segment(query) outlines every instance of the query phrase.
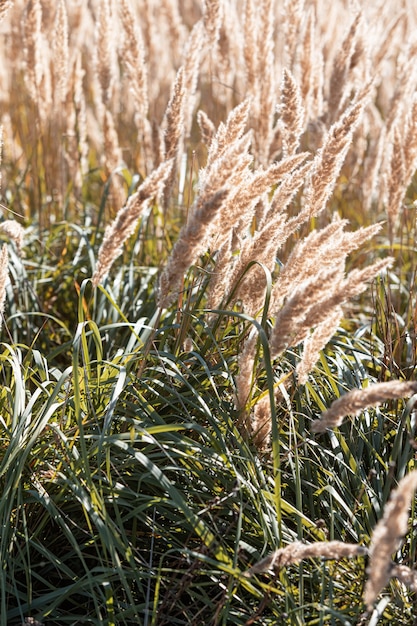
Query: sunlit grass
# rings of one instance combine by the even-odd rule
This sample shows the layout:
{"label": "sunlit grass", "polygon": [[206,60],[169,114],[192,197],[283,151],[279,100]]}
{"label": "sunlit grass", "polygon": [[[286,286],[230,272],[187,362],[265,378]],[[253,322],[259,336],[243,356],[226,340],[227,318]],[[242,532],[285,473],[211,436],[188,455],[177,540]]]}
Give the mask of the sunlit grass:
{"label": "sunlit grass", "polygon": [[[110,137],[103,137],[100,95],[92,44],[102,40],[88,30],[87,44],[81,47],[89,139],[87,163],[81,153],[82,113],[73,91],[42,120],[42,97],[36,103],[30,96],[22,58],[11,56],[26,48],[15,20],[14,31],[3,33],[13,80],[5,81],[5,149],[2,158],[2,214],[25,225],[23,254],[0,232],[10,258],[0,343],[0,625],[20,626],[32,618],[42,625],[166,626],[414,624],[415,595],[394,579],[368,615],[362,599],[368,561],[366,557],[327,561],[317,558],[249,577],[246,571],[270,553],[299,540],[309,544],[330,539],[367,545],[395,485],[416,465],[415,400],[389,402],[348,418],[340,428],[315,436],[309,426],[333,401],[352,389],[360,389],[388,379],[414,380],[416,367],[416,185],[412,182],[404,200],[397,227],[390,231],[384,207],[372,202],[367,212],[360,183],[364,163],[356,163],[355,140],[332,196],[323,212],[303,223],[278,249],[275,268],[269,269],[255,258],[248,263],[239,281],[256,266],[266,284],[265,302],[256,319],[233,300],[236,284],[217,310],[208,308],[207,289],[216,270],[216,249],[209,248],[185,273],[179,293],[165,310],[158,308],[158,280],[183,225],[190,217],[210,147],[203,144],[195,118],[178,157],[177,177],[167,207],[155,196],[115,261],[107,278],[93,288],[92,278],[106,229],[123,203],[151,173],[145,161],[145,148],[151,151],[156,167],[165,135],[158,132],[177,68],[173,62],[164,75],[157,75],[149,114],[149,136],[140,135],[121,58],[119,93],[106,103],[114,121],[122,160],[110,170],[105,151]],[[392,255],[393,267],[371,283],[367,292],[346,305],[344,319],[301,386],[295,372],[303,352],[299,345],[271,361],[268,339],[275,322],[267,312],[273,284],[297,242],[338,217],[349,219],[348,231],[381,222],[380,233],[349,256],[346,270]],[[199,81],[201,111],[208,110],[216,127],[246,95],[238,83],[223,81],[231,34],[230,22],[223,25],[220,64],[214,49],[206,50]],[[257,338],[246,408],[250,412],[259,400],[270,397],[270,435],[263,447],[242,427],[242,407],[236,408],[236,382],[243,345],[251,333]],[[326,133],[324,109],[306,128],[301,138],[312,159]],[[414,567],[417,539],[414,525],[396,554],[396,561]],[[249,117],[255,154],[265,119],[254,108]],[[287,208],[288,218],[296,217],[306,204],[301,187]],[[186,28],[199,19],[202,3],[185,3],[190,9]],[[373,138],[368,118],[358,134],[365,144]],[[166,49],[173,35],[165,22],[160,38]],[[247,231],[256,232],[258,214],[255,206]],[[44,12],[42,27],[51,19],[52,5]],[[87,3],[90,18],[101,3]],[[257,153],[245,175],[259,166]],[[72,130],[67,128],[68,112],[74,115]],[[246,63],[251,55],[235,46]],[[165,72],[166,57],[156,59]],[[311,32],[304,24],[298,35]]]}

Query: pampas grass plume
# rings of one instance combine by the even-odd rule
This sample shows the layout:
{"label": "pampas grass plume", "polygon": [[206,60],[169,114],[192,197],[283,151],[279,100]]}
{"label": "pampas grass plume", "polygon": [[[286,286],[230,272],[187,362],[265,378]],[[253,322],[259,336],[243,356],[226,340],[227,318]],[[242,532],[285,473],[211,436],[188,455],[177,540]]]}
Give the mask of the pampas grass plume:
{"label": "pampas grass plume", "polygon": [[[388,583],[393,573],[392,554],[398,549],[402,539],[408,530],[409,510],[417,485],[417,470],[413,470],[399,482],[397,489],[392,493],[384,511],[383,517],[376,526],[373,532],[369,549],[370,560],[368,570],[368,577],[364,591],[364,600],[368,610],[370,611],[379,594]],[[397,569],[397,575],[402,576],[403,572]]]}
{"label": "pampas grass plume", "polygon": [[311,425],[311,430],[316,433],[323,433],[328,428],[334,428],[340,426],[343,420],[346,415],[357,415],[366,408],[373,406],[378,406],[387,400],[408,397],[417,393],[417,381],[401,381],[395,380],[392,381],[375,384],[365,389],[355,389],[342,396],[335,401],[328,410],[323,413],[321,419],[314,420]]}
{"label": "pampas grass plume", "polygon": [[8,254],[6,245],[3,245],[0,251],[0,315],[0,329],[2,324],[2,316],[4,309],[5,302],[6,296],[6,286],[8,275]]}
{"label": "pampas grass plume", "polygon": [[134,231],[137,225],[138,220],[154,198],[161,194],[167,178],[171,171],[172,167],[172,161],[165,161],[142,183],[137,192],[130,197],[124,207],[120,209],[111,225],[106,228],[103,241],[99,250],[96,268],[92,278],[93,285],[97,286],[108,272],[114,261],[121,253],[123,244]]}
{"label": "pampas grass plume", "polygon": [[0,0],[0,22],[3,20],[7,13],[10,8],[14,5],[14,1],[12,0]]}
{"label": "pampas grass plume", "polygon": [[0,233],[4,234],[15,243],[17,251],[20,255],[23,244],[25,230],[17,221],[13,220],[6,220],[0,223]]}
{"label": "pampas grass plume", "polygon": [[318,542],[309,545],[298,541],[290,544],[274,552],[253,566],[244,573],[245,577],[250,577],[258,573],[266,572],[272,569],[279,569],[299,562],[304,559],[311,558],[319,558],[339,560],[343,558],[349,558],[366,555],[367,549],[357,544],[344,543],[340,541]]}
{"label": "pampas grass plume", "polygon": [[162,308],[167,307],[174,299],[184,274],[204,250],[207,242],[207,238],[211,232],[211,227],[216,220],[218,213],[230,192],[230,188],[224,188],[214,193],[214,195],[201,205],[202,206],[194,212],[189,220],[182,230],[178,239],[173,249],[165,269],[161,276],[160,283],[160,291],[158,305]]}

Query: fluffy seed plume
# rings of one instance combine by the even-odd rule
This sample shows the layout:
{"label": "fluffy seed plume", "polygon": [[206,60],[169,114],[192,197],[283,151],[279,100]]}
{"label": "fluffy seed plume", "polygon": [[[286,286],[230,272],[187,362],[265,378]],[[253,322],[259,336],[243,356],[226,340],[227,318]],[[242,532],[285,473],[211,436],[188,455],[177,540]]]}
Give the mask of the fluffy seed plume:
{"label": "fluffy seed plume", "polygon": [[314,116],[311,110],[311,94],[313,86],[313,77],[314,69],[313,64],[314,58],[315,24],[315,18],[314,11],[310,10],[307,14],[307,17],[303,39],[300,48],[301,52],[300,65],[300,89],[307,117],[313,119]]}
{"label": "fluffy seed plume", "polygon": [[244,204],[258,199],[273,186],[281,182],[287,174],[295,171],[297,167],[301,165],[306,159],[308,153],[303,153],[291,156],[271,165],[265,171],[261,168],[255,171],[253,177],[249,178],[247,184],[242,187],[234,196],[233,201],[238,204],[241,211]]}
{"label": "fluffy seed plume", "polygon": [[219,211],[224,203],[230,191],[227,187],[218,191],[199,208],[192,215],[187,223],[183,228],[170,256],[167,266],[161,276],[160,283],[160,288],[159,307],[164,308],[170,304],[175,296],[175,292],[178,288],[185,273],[207,246],[207,237],[211,232],[210,226],[215,222]]}
{"label": "fluffy seed plume", "polygon": [[375,384],[365,389],[354,389],[336,400],[327,411],[323,413],[321,419],[314,420],[311,425],[312,432],[323,433],[328,428],[334,428],[339,426],[342,422],[344,417],[348,415],[357,415],[363,410],[372,406],[378,406],[387,400],[405,398],[417,393],[417,381],[401,381],[395,380],[387,382]]}
{"label": "fluffy seed plume", "polygon": [[243,39],[244,43],[244,51],[245,69],[247,84],[247,92],[254,94],[257,90],[259,79],[258,63],[257,44],[257,39],[256,34],[259,29],[259,14],[255,11],[254,0],[245,0],[244,17],[244,35]]}
{"label": "fluffy seed plume", "polygon": [[297,376],[299,384],[305,384],[308,378],[308,374],[319,359],[320,352],[326,345],[328,341],[332,338],[340,324],[343,314],[341,307],[336,307],[324,321],[316,327],[311,335],[305,340],[302,358],[296,369]]}
{"label": "fluffy seed plume", "polygon": [[6,220],[0,224],[0,233],[4,234],[15,243],[17,251],[20,255],[23,243],[25,230],[17,221],[13,220]]}
{"label": "fluffy seed plume", "polygon": [[292,74],[288,69],[284,69],[281,87],[281,104],[278,111],[280,118],[281,133],[283,144],[283,154],[287,156],[295,153],[298,147],[301,134],[303,129],[304,115],[304,108],[302,104],[302,97],[298,86]]}
{"label": "fluffy seed plume", "polygon": [[387,214],[391,238],[392,238],[396,222],[401,209],[402,201],[404,194],[404,190],[406,182],[405,177],[405,163],[403,141],[397,128],[394,131],[394,137],[388,182]]}
{"label": "fluffy seed plume", "polygon": [[[275,267],[277,250],[288,236],[285,226],[285,216],[278,210],[266,209],[269,219],[264,219],[265,211],[261,210],[258,217],[258,207],[263,206],[262,199],[272,186],[276,185],[283,179],[289,179],[289,172],[293,171],[296,177],[296,168],[306,157],[305,153],[292,156],[272,165],[266,170],[260,168],[253,173],[248,172],[244,181],[230,197],[221,217],[223,227],[216,240],[221,252],[217,260],[215,273],[210,283],[208,294],[210,308],[216,308],[221,301],[239,281],[239,286],[234,293],[234,300],[241,300],[247,313],[253,315],[261,308],[265,293],[265,275],[259,264],[255,265],[247,272],[247,265],[253,261],[264,264],[271,273]],[[248,228],[255,219],[260,226],[253,236],[247,236]],[[241,250],[238,258],[232,256],[237,247],[232,242],[233,237]]]}
{"label": "fluffy seed plume", "polygon": [[284,23],[283,25],[285,44],[285,57],[287,65],[292,66],[295,60],[295,59],[300,27],[305,10],[304,5],[304,0],[285,0],[284,3],[283,19]]}
{"label": "fluffy seed plume", "polygon": [[409,588],[412,592],[417,592],[417,570],[414,570],[404,565],[393,565],[390,572],[391,578],[395,577],[403,584]]}
{"label": "fluffy seed plume", "polygon": [[341,270],[339,274],[335,273],[335,278],[336,284],[330,290],[329,294],[308,308],[308,313],[305,319],[305,323],[301,326],[296,338],[297,343],[303,341],[306,337],[310,328],[320,324],[330,313],[335,307],[344,304],[350,299],[359,295],[366,290],[368,282],[373,280],[376,276],[387,269],[392,263],[392,259],[388,258],[377,261],[373,264],[361,270],[355,269],[350,272],[345,279],[343,279]]}
{"label": "fluffy seed plume", "polygon": [[61,0],[58,4],[55,25],[55,30],[53,38],[53,51],[54,55],[53,74],[58,97],[61,102],[65,101],[68,85],[69,63],[68,34],[68,19],[64,0]]}
{"label": "fluffy seed plume", "polygon": [[322,269],[335,267],[338,262],[344,261],[348,254],[368,240],[380,231],[380,225],[374,225],[365,228],[361,228],[354,232],[343,232],[347,220],[336,220],[321,230],[314,230],[306,237],[298,242],[294,248],[281,272],[272,292],[271,305],[278,309],[290,292],[294,291],[302,282],[316,276],[318,266]]}
{"label": "fluffy seed plume", "polygon": [[322,147],[317,153],[314,162],[314,168],[311,176],[310,185],[306,197],[306,206],[296,219],[301,223],[310,217],[317,216],[324,208],[333,190],[352,140],[352,136],[361,118],[364,108],[368,101],[370,86],[367,86],[357,99],[333,125],[329,130]]}
{"label": "fluffy seed plume", "polygon": [[127,0],[120,0],[119,7],[124,34],[123,51],[122,60],[125,65],[129,79],[129,86],[134,98],[136,113],[136,125],[141,129],[149,108],[148,95],[148,83],[145,59],[145,55],[141,32],[135,20],[135,16]]}
{"label": "fluffy seed plume", "polygon": [[216,134],[211,144],[207,158],[207,165],[205,170],[206,172],[215,159],[219,159],[231,145],[243,136],[248,119],[251,99],[247,98],[230,112],[225,123],[220,123]]}
{"label": "fluffy seed plume", "polygon": [[273,569],[276,570],[299,562],[304,559],[311,558],[321,558],[329,560],[339,560],[343,558],[352,558],[365,555],[367,552],[366,548],[357,544],[344,543],[340,541],[331,541],[327,542],[318,542],[309,545],[301,542],[295,542],[290,544],[285,547],[274,552],[253,566],[243,574],[248,578],[258,573],[266,572]]}
{"label": "fluffy seed plume", "polygon": [[269,343],[272,358],[276,358],[286,349],[290,346],[296,346],[307,338],[311,329],[325,321],[331,314],[333,310],[364,291],[367,287],[367,283],[392,263],[392,258],[380,260],[362,270],[354,269],[344,279],[344,258],[335,259],[334,265],[322,269],[301,283],[284,305],[276,317],[276,322],[271,334]]}
{"label": "fluffy seed plume", "polygon": [[261,78],[254,95],[255,97],[256,120],[254,138],[254,149],[256,152],[258,161],[265,166],[268,162],[274,137],[273,126],[275,111],[276,78],[274,64],[274,40],[273,36],[274,26],[274,17],[273,4],[272,0],[263,0],[260,4],[260,18],[257,50],[258,58],[257,63]]}
{"label": "fluffy seed plume", "polygon": [[269,394],[262,397],[255,405],[253,412],[251,424],[252,434],[252,439],[254,444],[259,451],[266,451],[270,446],[271,424],[271,404]]}
{"label": "fluffy seed plume", "polygon": [[[74,67],[74,77],[73,81],[74,89],[74,110],[78,133],[79,141],[79,179],[80,177],[79,186],[81,186],[81,182],[88,169],[88,157],[89,149],[87,127],[87,110],[83,85],[83,81],[85,73],[82,67],[81,55],[80,52],[77,56]],[[68,133],[72,133],[71,128]],[[71,116],[68,121],[70,122]]]}
{"label": "fluffy seed plume", "polygon": [[324,264],[328,265],[334,265],[336,260],[340,259],[343,239],[343,230],[347,220],[339,220],[333,222],[321,230],[313,230],[305,239],[300,239],[294,247],[284,266],[281,270],[272,292],[271,306],[277,309],[281,306],[284,300],[290,292],[294,292],[297,287],[311,275],[316,275],[318,267],[323,268]]}
{"label": "fluffy seed plume", "polygon": [[[276,263],[276,253],[287,236],[283,216],[277,215],[275,219],[266,227],[260,231],[256,232],[249,242],[245,242],[242,252],[233,268],[229,269],[228,281],[224,275],[224,282],[233,286],[243,277],[235,294],[235,299],[241,300],[245,311],[250,315],[255,315],[263,305],[266,288],[265,270],[258,264],[261,263],[271,271]],[[247,271],[249,263],[254,260],[258,262]]]}
{"label": "fluffy seed plume", "polygon": [[246,341],[241,353],[238,358],[239,372],[235,379],[236,389],[236,398],[235,402],[236,408],[239,413],[239,426],[243,435],[247,437],[251,431],[248,411],[245,409],[250,395],[252,385],[253,371],[255,362],[256,348],[258,337],[254,330]]}
{"label": "fluffy seed plume", "polygon": [[166,127],[164,138],[164,158],[170,159],[176,156],[178,151],[179,145],[183,130],[184,104],[185,100],[184,77],[184,71],[182,67],[178,71],[170,100],[168,104],[164,119]]}
{"label": "fluffy seed plume", "polygon": [[197,119],[200,130],[202,142],[208,146],[209,146],[216,131],[215,126],[208,116],[203,110],[199,110],[197,114]]}
{"label": "fluffy seed plume", "polygon": [[402,574],[401,570],[393,570],[392,555],[399,547],[404,536],[408,531],[409,511],[414,494],[417,487],[417,471],[415,470],[406,475],[399,483],[397,488],[393,492],[384,510],[384,515],[375,528],[373,532],[369,549],[370,560],[368,570],[368,578],[365,585],[364,594],[364,602],[370,611],[379,594],[388,583],[392,575]]}
{"label": "fluffy seed plume", "polygon": [[186,271],[210,245],[220,218],[220,211],[225,207],[230,194],[242,185],[244,180],[249,176],[249,166],[253,162],[249,150],[251,139],[250,134],[244,134],[249,110],[249,101],[247,100],[231,111],[225,124],[221,123],[209,149],[206,167],[200,173],[200,192],[191,208],[189,218],[182,230],[168,260],[166,267],[161,276],[159,306],[164,308],[171,303]]}
{"label": "fluffy seed plume", "polygon": [[131,196],[124,207],[120,209],[111,225],[106,228],[103,241],[99,250],[96,268],[92,278],[93,285],[97,286],[108,272],[115,259],[121,254],[123,244],[134,231],[139,218],[149,205],[155,196],[160,196],[168,176],[172,167],[172,163],[168,161],[161,164],[142,184],[136,193]]}
{"label": "fluffy seed plume", "polygon": [[165,187],[164,194],[164,206],[167,207],[170,195],[174,182],[176,170],[176,165],[179,153],[180,153],[184,130],[184,112],[186,101],[186,91],[184,85],[184,69],[181,67],[178,71],[170,100],[167,107],[163,123],[166,129],[164,134],[163,159],[167,160],[170,159],[172,163],[172,168]]}
{"label": "fluffy seed plume", "polygon": [[358,32],[358,28],[361,22],[362,15],[359,13],[355,18],[350,28],[334,61],[330,82],[328,112],[329,117],[332,121],[336,118],[339,111],[339,107],[344,95],[344,92],[350,83],[348,76],[351,66],[351,62],[357,42]]}
{"label": "fluffy seed plume", "polygon": [[100,3],[96,29],[96,39],[97,43],[96,56],[96,70],[101,92],[101,99],[103,104],[106,105],[111,97],[114,78],[112,71],[113,43],[111,39],[112,28],[111,19],[111,13],[109,0],[105,0]]}
{"label": "fluffy seed plume", "polygon": [[42,57],[42,7],[39,0],[34,0],[28,7],[25,25],[25,38],[24,42],[25,46],[25,80],[32,98],[36,102],[38,102],[39,92],[43,74]]}
{"label": "fluffy seed plume", "polygon": [[0,251],[0,327],[1,329],[4,308],[6,296],[6,284],[8,276],[8,254],[6,245],[3,245]]}
{"label": "fluffy seed plume", "polygon": [[[278,213],[284,213],[289,204],[305,182],[312,170],[313,162],[310,161],[296,169],[284,178],[280,186],[276,190],[271,203],[268,207],[266,212],[261,217],[259,225],[259,229],[266,227],[271,219]],[[300,225],[291,219],[287,221],[287,237],[297,230]]]}
{"label": "fluffy seed plume", "polygon": [[6,15],[8,11],[13,5],[14,4],[13,0],[0,0],[0,22],[3,20]]}
{"label": "fluffy seed plume", "polygon": [[271,357],[275,359],[290,346],[295,346],[303,340],[311,328],[323,320],[311,318],[310,313],[313,306],[323,307],[324,302],[334,291],[335,285],[343,279],[342,270],[339,263],[335,268],[321,270],[300,285],[288,299],[276,316],[275,325],[271,333],[269,342]]}
{"label": "fluffy seed plume", "polygon": [[411,178],[416,168],[417,156],[417,97],[414,95],[411,110],[407,119],[407,131],[405,136],[404,147],[405,175],[406,185]]}
{"label": "fluffy seed plume", "polygon": [[184,110],[184,134],[188,139],[190,135],[193,121],[193,114],[197,98],[196,94],[200,69],[204,39],[204,29],[202,21],[198,21],[193,27],[185,46],[183,58],[184,76],[184,84],[187,94]]}
{"label": "fluffy seed plume", "polygon": [[203,21],[207,39],[207,45],[209,49],[214,49],[219,38],[222,16],[222,5],[220,0],[204,0],[203,5],[204,8],[203,13]]}

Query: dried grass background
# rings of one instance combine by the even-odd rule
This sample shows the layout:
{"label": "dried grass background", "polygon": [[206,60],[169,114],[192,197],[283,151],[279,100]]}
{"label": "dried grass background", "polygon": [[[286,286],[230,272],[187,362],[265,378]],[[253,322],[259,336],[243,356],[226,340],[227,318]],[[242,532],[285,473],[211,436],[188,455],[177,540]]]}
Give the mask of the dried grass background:
{"label": "dried grass background", "polygon": [[[57,153],[42,155],[47,161],[45,191],[65,198],[69,181],[74,185],[73,200],[79,198],[81,180],[86,175],[87,158],[104,166],[109,173],[123,163],[144,176],[149,175],[162,159],[176,157],[176,174],[184,157],[190,169],[190,147],[199,151],[194,173],[205,164],[204,150],[192,121],[199,109],[216,128],[236,105],[249,98],[251,104],[247,128],[252,130],[251,149],[255,165],[266,168],[276,160],[294,153],[299,146],[314,153],[323,144],[327,133],[365,86],[369,84],[367,101],[346,160],[347,178],[364,212],[385,207],[391,227],[395,228],[404,189],[410,181],[416,157],[415,108],[412,104],[416,78],[413,60],[415,7],[404,2],[366,3],[264,2],[260,8],[248,0],[240,7],[235,1],[203,4],[199,2],[90,2],[52,3],[35,0],[27,3],[17,1],[5,4],[13,7],[2,18],[2,88],[5,106],[10,99],[23,107],[32,106],[36,123],[32,129],[22,128],[18,106],[3,111],[5,155],[19,157],[22,171],[29,164],[35,188],[37,174],[34,152],[22,146],[26,131],[31,131],[35,147],[53,135],[60,140],[49,144]],[[123,191],[114,189],[116,209]],[[210,137],[203,132],[203,139],[209,143]],[[174,84],[180,89],[174,97]]]}

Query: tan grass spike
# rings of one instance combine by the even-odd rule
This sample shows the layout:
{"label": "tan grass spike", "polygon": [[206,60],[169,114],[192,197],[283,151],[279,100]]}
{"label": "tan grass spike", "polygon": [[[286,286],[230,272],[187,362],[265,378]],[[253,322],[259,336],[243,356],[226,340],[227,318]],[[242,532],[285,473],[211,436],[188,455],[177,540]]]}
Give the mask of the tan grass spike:
{"label": "tan grass spike", "polygon": [[366,548],[357,544],[344,543],[340,541],[318,542],[309,545],[298,541],[288,545],[284,548],[279,549],[263,559],[244,573],[245,577],[250,577],[258,573],[266,572],[272,569],[276,570],[297,563],[306,558],[319,558],[339,560],[343,558],[350,558],[363,555],[367,552]]}
{"label": "tan grass spike", "polygon": [[344,417],[348,415],[357,415],[366,408],[374,406],[378,406],[387,400],[408,397],[417,393],[417,381],[402,381],[396,380],[387,382],[378,383],[365,389],[355,389],[342,396],[335,401],[328,410],[323,413],[321,418],[312,422],[311,428],[313,432],[322,433],[328,428],[334,428],[340,426]]}
{"label": "tan grass spike", "polygon": [[159,166],[142,184],[136,193],[131,196],[124,207],[120,209],[111,225],[107,227],[104,236],[103,242],[99,250],[96,268],[92,278],[93,285],[97,286],[108,272],[115,259],[121,254],[123,244],[134,231],[137,225],[138,219],[143,213],[155,197],[161,194],[165,183],[172,167],[172,161],[166,161]]}
{"label": "tan grass spike", "polygon": [[371,610],[374,603],[380,593],[388,583],[393,574],[401,577],[405,574],[401,569],[393,570],[392,554],[399,549],[402,540],[408,529],[409,511],[414,494],[417,487],[417,471],[413,470],[399,482],[397,489],[393,491],[385,508],[383,516],[374,529],[369,548],[370,560],[368,570],[368,578],[365,585],[364,594],[364,600],[368,610]]}

